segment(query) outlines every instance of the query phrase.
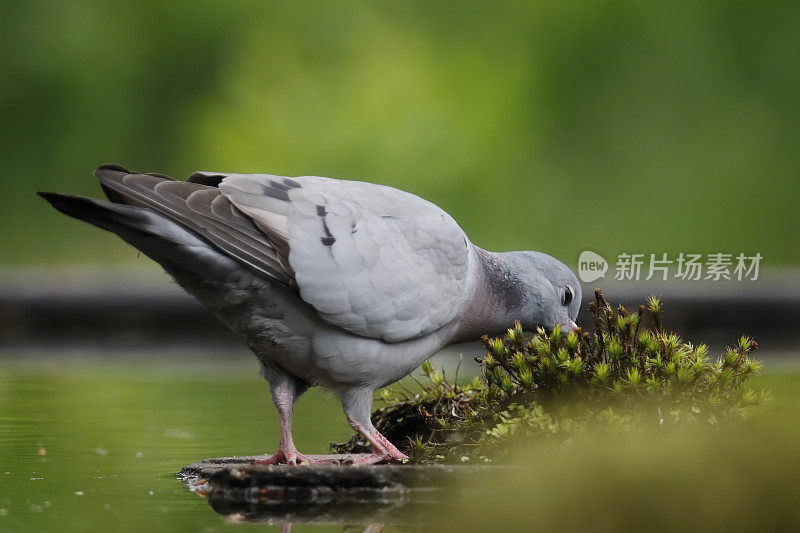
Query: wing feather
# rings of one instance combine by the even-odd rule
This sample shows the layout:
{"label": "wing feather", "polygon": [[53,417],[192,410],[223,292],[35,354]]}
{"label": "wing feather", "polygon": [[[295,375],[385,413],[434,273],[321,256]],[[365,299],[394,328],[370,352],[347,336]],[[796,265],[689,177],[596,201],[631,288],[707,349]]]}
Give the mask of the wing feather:
{"label": "wing feather", "polygon": [[388,187],[373,184],[316,177],[287,178],[279,176],[229,174],[219,183],[220,191],[267,235],[281,261],[291,268],[301,297],[329,322],[359,335],[397,342],[430,333],[455,319],[465,307],[473,287],[475,260],[473,248],[462,230],[449,215],[436,206],[414,195]]}
{"label": "wing feather", "polygon": [[292,273],[285,268],[277,251],[249,217],[243,215],[217,188],[199,183],[178,181],[158,175],[132,173],[120,167],[103,166],[97,170],[96,176],[112,201],[150,208],[188,228],[222,251],[261,273],[290,286],[294,284]]}
{"label": "wing feather", "polygon": [[133,173],[115,165],[104,165],[95,173],[111,201],[147,207],[176,221],[227,254],[263,274],[298,290],[300,297],[316,309],[324,320],[358,335],[395,342],[416,338],[443,327],[462,313],[474,287],[476,261],[474,248],[456,222],[438,207],[414,195],[393,188],[368,183],[316,177],[293,178],[264,174],[251,175],[197,172],[184,183],[161,175]]}

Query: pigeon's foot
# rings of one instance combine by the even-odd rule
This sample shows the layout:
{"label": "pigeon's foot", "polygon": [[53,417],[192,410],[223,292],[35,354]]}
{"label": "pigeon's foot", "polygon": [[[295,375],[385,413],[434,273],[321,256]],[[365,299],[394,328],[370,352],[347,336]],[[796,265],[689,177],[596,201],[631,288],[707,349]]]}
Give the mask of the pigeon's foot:
{"label": "pigeon's foot", "polygon": [[389,463],[395,461],[404,461],[408,459],[408,457],[400,452],[400,457],[383,453],[376,452],[352,462],[352,466],[363,466],[381,464]]}
{"label": "pigeon's foot", "polygon": [[373,452],[385,455],[396,460],[403,461],[408,460],[408,456],[399,451],[392,443],[376,430],[374,431]]}
{"label": "pigeon's foot", "polygon": [[368,465],[388,463],[394,461],[405,462],[409,457],[399,451],[395,446],[376,430],[373,430],[371,441],[373,449],[373,453],[366,457],[354,461],[352,465]]}
{"label": "pigeon's foot", "polygon": [[310,458],[300,453],[293,447],[279,447],[278,451],[274,454],[270,456],[265,456],[265,458],[255,460],[254,464],[276,465],[281,464],[293,465],[304,464],[319,464],[325,462]]}

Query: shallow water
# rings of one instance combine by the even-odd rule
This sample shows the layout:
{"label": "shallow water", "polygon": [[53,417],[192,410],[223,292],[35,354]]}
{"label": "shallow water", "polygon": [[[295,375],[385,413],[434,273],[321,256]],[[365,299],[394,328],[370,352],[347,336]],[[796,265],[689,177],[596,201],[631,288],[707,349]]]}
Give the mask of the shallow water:
{"label": "shallow water", "polygon": [[[183,466],[203,458],[264,453],[273,450],[278,440],[277,418],[255,360],[246,354],[233,356],[219,354],[190,356],[165,353],[159,357],[139,354],[77,357],[4,355],[0,360],[0,531],[29,530],[105,531],[109,529],[217,531],[236,521],[217,514],[202,497],[189,491],[175,475]],[[296,407],[294,434],[299,450],[309,453],[327,453],[329,442],[346,440],[351,433],[335,395],[316,387],[301,398]],[[758,381],[772,388],[785,428],[796,428],[800,380],[796,359],[770,360],[767,364],[768,374]],[[343,525],[295,524],[293,531],[342,531]],[[571,487],[555,495],[546,489],[536,497],[558,499],[577,490]],[[279,524],[242,524],[242,527],[268,527],[277,531]],[[475,370],[466,365],[461,374],[465,377]],[[592,481],[577,476],[576,486]],[[614,454],[601,454],[605,463]],[[619,470],[624,471],[624,460],[619,458]]]}
{"label": "shallow water", "polygon": [[[262,454],[276,446],[278,437],[277,417],[254,359],[238,357],[226,361],[223,356],[156,358],[140,356],[71,358],[27,357],[4,357],[0,362],[0,530],[89,530],[162,528],[210,531],[223,527],[227,520],[213,512],[204,499],[190,492],[175,476],[182,466],[205,457]],[[310,390],[297,404],[294,437],[300,450],[310,453],[327,453],[329,441],[346,440],[350,434],[336,396],[319,388]]]}

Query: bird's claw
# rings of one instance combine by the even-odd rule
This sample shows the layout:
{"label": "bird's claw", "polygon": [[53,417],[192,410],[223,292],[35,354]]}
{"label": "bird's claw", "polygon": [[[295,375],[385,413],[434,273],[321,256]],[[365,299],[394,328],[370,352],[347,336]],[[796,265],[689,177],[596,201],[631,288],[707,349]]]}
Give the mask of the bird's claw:
{"label": "bird's claw", "polygon": [[303,464],[317,464],[321,462],[304,455],[295,450],[286,450],[279,448],[277,452],[270,456],[266,456],[262,459],[257,459],[252,463],[257,464],[272,465],[285,464],[293,466]]}
{"label": "bird's claw", "polygon": [[382,464],[397,462],[404,462],[408,460],[407,456],[401,453],[399,456],[392,454],[392,455],[380,452],[376,452],[364,457],[354,460],[352,464],[354,466],[362,466]]}

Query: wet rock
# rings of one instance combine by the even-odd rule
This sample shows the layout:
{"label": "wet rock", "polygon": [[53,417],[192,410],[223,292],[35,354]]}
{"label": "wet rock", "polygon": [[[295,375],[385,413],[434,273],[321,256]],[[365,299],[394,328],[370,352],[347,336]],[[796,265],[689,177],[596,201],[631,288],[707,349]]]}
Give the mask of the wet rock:
{"label": "wet rock", "polygon": [[434,518],[451,499],[450,492],[464,486],[467,476],[491,467],[444,465],[408,465],[396,464],[365,466],[346,465],[361,454],[342,454],[310,457],[330,461],[323,465],[258,465],[251,462],[259,457],[244,457],[207,459],[185,466],[179,474],[191,490],[207,498],[214,511],[238,521],[350,523],[354,524],[387,523],[402,525],[420,524]]}

